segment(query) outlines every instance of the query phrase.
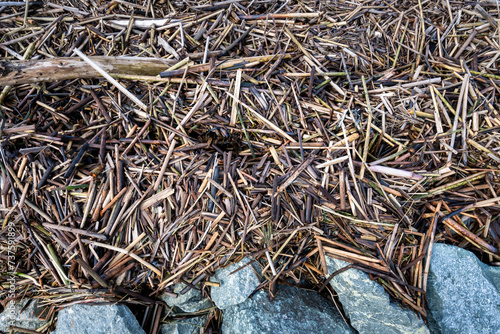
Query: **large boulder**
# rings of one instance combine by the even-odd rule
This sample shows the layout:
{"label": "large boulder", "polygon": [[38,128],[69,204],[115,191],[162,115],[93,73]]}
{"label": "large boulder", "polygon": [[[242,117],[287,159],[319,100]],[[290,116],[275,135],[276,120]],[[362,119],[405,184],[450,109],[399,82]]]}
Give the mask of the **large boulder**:
{"label": "large boulder", "polygon": [[429,320],[433,332],[446,334],[459,333],[500,333],[500,267],[490,267],[479,261],[473,253],[455,246],[437,243],[433,247],[427,286],[427,293]]}
{"label": "large boulder", "polygon": [[212,304],[209,298],[203,298],[200,290],[195,289],[191,289],[184,294],[181,294],[181,291],[187,286],[183,283],[174,285],[173,292],[178,295],[176,297],[166,294],[161,295],[160,297],[168,306],[173,307],[178,307],[181,311],[189,313],[193,312],[197,312],[212,307]]}
{"label": "large boulder", "polygon": [[65,308],[58,313],[56,330],[51,334],[106,334],[110,333],[131,334],[145,334],[145,331],[142,329],[137,320],[128,307],[124,305],[98,304],[91,305],[85,304],[78,304]]}
{"label": "large boulder", "polygon": [[[239,263],[232,264],[225,268],[217,270],[214,276],[209,279],[212,282],[220,283],[220,287],[211,287],[211,296],[212,300],[219,309],[223,309],[242,302],[246,300],[255,290],[259,286],[260,282],[256,275],[252,266],[248,265],[251,261],[249,257],[242,259]],[[239,271],[232,274],[230,274],[237,270]],[[239,270],[242,266],[246,266]]]}
{"label": "large boulder", "polygon": [[353,333],[349,326],[344,322],[339,312],[331,302],[314,291],[308,291],[295,287],[278,285],[279,291],[275,299],[271,301],[266,291],[260,291],[244,302],[227,308],[223,312],[222,334],[229,334],[235,333],[242,334],[260,333],[265,334],[300,334],[305,333],[312,334],[316,333],[349,334]]}
{"label": "large boulder", "polygon": [[3,313],[0,314],[0,332],[10,332],[9,327],[12,326],[19,327],[24,329],[35,330],[44,325],[47,322],[38,318],[44,308],[39,307],[37,300],[24,299],[16,302],[10,301]]}
{"label": "large boulder", "polygon": [[[430,333],[422,320],[412,310],[404,309],[398,304],[390,300],[390,297],[378,283],[370,279],[368,274],[356,269],[350,269],[333,277],[330,283],[333,288],[337,293],[343,308],[350,321],[351,325],[361,334],[367,333],[374,334],[393,334],[412,333],[419,334]],[[329,275],[349,265],[349,263],[336,259],[330,257],[326,257],[326,261]]]}

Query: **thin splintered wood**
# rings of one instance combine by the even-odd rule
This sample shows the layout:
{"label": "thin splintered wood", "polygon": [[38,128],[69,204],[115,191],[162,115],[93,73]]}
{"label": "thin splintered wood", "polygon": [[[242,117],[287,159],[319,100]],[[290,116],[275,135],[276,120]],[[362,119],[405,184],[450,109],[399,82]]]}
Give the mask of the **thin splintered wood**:
{"label": "thin splintered wood", "polygon": [[[377,280],[393,297],[425,317],[425,295],[433,242],[445,242],[473,251],[487,264],[500,264],[500,186],[498,166],[500,162],[500,88],[498,41],[498,7],[493,3],[422,1],[366,3],[317,1],[115,1],[49,1],[21,6],[10,5],[0,9],[0,187],[0,270],[9,273],[7,248],[15,225],[16,297],[35,296],[44,300],[50,320],[54,309],[80,302],[123,302],[143,306],[145,330],[154,333],[161,320],[160,293],[173,295],[172,284],[184,283],[183,293],[198,287],[206,295],[213,284],[207,283],[214,271],[249,255],[260,268],[260,288],[274,292],[278,282],[308,282],[309,288],[321,290],[329,286],[325,256],[341,259]],[[8,301],[9,275],[0,277],[0,299]],[[220,331],[217,311],[209,311],[211,331]]]}

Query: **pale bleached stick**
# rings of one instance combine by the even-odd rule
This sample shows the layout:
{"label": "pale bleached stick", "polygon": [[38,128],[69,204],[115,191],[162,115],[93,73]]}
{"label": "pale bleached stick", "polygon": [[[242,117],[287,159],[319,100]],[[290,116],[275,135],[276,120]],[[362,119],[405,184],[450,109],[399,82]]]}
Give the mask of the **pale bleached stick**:
{"label": "pale bleached stick", "polygon": [[[138,105],[145,111],[147,111],[148,107],[134,95],[131,93],[122,85],[101,68],[87,56],[76,48],[75,47],[74,52],[76,54],[84,61],[93,68],[107,80],[128,97]],[[138,112],[136,111],[137,114],[142,117],[147,118],[150,116],[146,113]]]}
{"label": "pale bleached stick", "polygon": [[[451,138],[450,147],[454,148],[455,141],[456,135],[456,131],[458,126],[458,122],[459,116],[463,106],[463,103],[462,103],[465,91],[466,91],[466,87],[468,87],[469,76],[467,73],[464,79],[458,100],[458,104],[454,119]],[[450,162],[453,155],[453,154],[452,150],[448,153],[448,157],[447,161]]]}
{"label": "pale bleached stick", "polygon": [[463,161],[464,165],[467,165],[467,111],[467,102],[469,93],[469,86],[470,76],[468,73],[465,75],[464,82],[466,83],[465,88],[465,92],[463,97],[462,116],[463,130],[462,134],[463,156]]}
{"label": "pale bleached stick", "polygon": [[84,240],[85,243],[92,244],[92,245],[104,248],[122,253],[131,257],[146,267],[154,272],[159,276],[161,276],[161,271],[156,268],[156,267],[144,260],[140,257],[134,253],[121,248],[98,242],[96,242],[88,240]]}
{"label": "pale bleached stick", "polygon": [[230,126],[235,126],[237,119],[237,108],[239,99],[241,82],[242,74],[242,70],[238,69],[236,74],[236,78],[234,92],[234,97],[232,105],[232,110],[230,120]]}
{"label": "pale bleached stick", "polygon": [[372,172],[381,173],[389,175],[418,180],[420,180],[424,177],[421,175],[417,174],[410,171],[403,170],[377,165],[373,166],[368,166],[368,167]]}

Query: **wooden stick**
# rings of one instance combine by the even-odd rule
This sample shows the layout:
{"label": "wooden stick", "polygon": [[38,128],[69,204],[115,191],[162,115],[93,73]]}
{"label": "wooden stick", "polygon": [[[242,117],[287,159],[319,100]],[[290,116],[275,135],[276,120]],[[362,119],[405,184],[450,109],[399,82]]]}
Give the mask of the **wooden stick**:
{"label": "wooden stick", "polygon": [[[123,93],[129,97],[133,101],[138,105],[145,111],[147,111],[148,107],[135,96],[131,93],[117,81],[113,78],[105,71],[99,67],[99,65],[94,62],[87,56],[77,49],[73,51],[83,60],[106,79]],[[146,113],[139,113],[139,115],[146,118],[149,117]]]}

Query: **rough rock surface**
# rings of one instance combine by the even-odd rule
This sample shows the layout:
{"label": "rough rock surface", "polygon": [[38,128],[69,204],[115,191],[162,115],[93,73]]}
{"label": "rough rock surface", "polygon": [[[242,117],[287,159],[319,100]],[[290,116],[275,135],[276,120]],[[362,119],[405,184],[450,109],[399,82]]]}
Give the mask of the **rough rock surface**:
{"label": "rough rock surface", "polygon": [[228,308],[223,311],[223,317],[222,334],[228,334],[236,333],[241,334],[249,333],[277,334],[328,333],[353,333],[352,329],[346,324],[333,304],[318,293],[284,285],[278,286],[279,292],[274,300],[270,301],[267,291],[261,290],[244,302]]}
{"label": "rough rock surface", "polygon": [[429,321],[434,332],[439,332],[444,334],[461,333],[500,333],[500,267],[490,267],[481,262],[473,253],[455,246],[435,243],[433,249],[427,287],[427,294],[429,314]]}
{"label": "rough rock surface", "polygon": [[[4,332],[8,333],[10,325],[26,329],[35,330],[44,325],[47,322],[39,319],[38,318],[43,309],[39,307],[36,300],[32,300],[27,308],[23,312],[23,309],[29,300],[28,299],[24,299],[17,302],[11,301],[5,310],[0,316],[0,332]],[[13,313],[8,312],[8,311],[12,304],[13,306]]]}
{"label": "rough rock surface", "polygon": [[[357,269],[350,269],[336,276],[329,282],[337,293],[340,301],[346,314],[350,320],[351,325],[361,334],[367,333],[374,334],[387,334],[416,333],[420,334],[429,333],[429,331],[422,320],[411,310],[402,308],[399,304],[391,301],[388,294],[384,290],[377,282],[371,280],[367,274]],[[350,264],[334,258],[326,257],[329,275]]]}
{"label": "rough rock surface", "polygon": [[192,312],[196,312],[212,307],[212,304],[209,298],[203,298],[200,290],[191,289],[184,294],[179,293],[185,288],[185,284],[176,284],[173,289],[173,292],[177,294],[177,297],[173,297],[166,294],[159,297],[171,307],[177,307],[184,312],[190,313]]}
{"label": "rough rock surface", "polygon": [[218,308],[223,309],[228,307],[245,301],[250,294],[258,287],[260,283],[251,265],[249,265],[242,269],[230,275],[229,274],[241,267],[246,265],[252,260],[247,257],[238,262],[227,267],[216,271],[215,275],[209,280],[212,282],[216,282],[220,283],[220,287],[211,287],[211,298]]}
{"label": "rough rock surface", "polygon": [[206,324],[208,316],[200,316],[198,317],[194,317],[192,318],[173,321],[167,324],[162,324],[161,329],[161,334],[196,334],[203,333],[204,328]]}
{"label": "rough rock surface", "polygon": [[61,310],[58,314],[56,329],[52,334],[106,334],[110,333],[131,334],[145,334],[145,332],[140,326],[137,320],[128,307],[124,305],[95,305],[77,304]]}

